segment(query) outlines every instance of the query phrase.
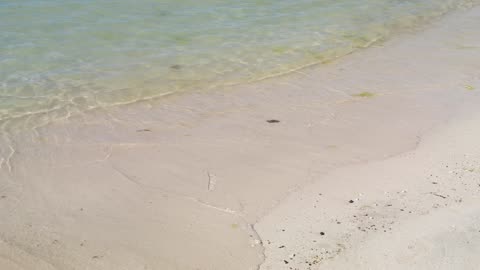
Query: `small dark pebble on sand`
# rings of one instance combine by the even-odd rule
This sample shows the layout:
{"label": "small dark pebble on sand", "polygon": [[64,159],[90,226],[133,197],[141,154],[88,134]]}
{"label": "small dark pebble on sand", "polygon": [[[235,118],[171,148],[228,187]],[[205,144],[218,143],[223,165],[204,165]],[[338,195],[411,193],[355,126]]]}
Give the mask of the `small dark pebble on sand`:
{"label": "small dark pebble on sand", "polygon": [[432,192],[431,193],[433,195],[444,199],[448,198],[446,196]]}
{"label": "small dark pebble on sand", "polygon": [[320,232],[320,236],[321,234],[322,236],[326,234],[324,232]]}
{"label": "small dark pebble on sand", "polygon": [[286,264],[288,264],[290,263],[286,260],[284,260],[285,265]]}
{"label": "small dark pebble on sand", "polygon": [[137,132],[151,132],[151,130],[149,129],[139,129],[141,130],[137,130]]}
{"label": "small dark pebble on sand", "polygon": [[285,248],[285,246],[283,245],[278,247],[280,249]]}
{"label": "small dark pebble on sand", "polygon": [[172,69],[178,70],[182,68],[182,66],[177,64],[170,66],[171,70]]}
{"label": "small dark pebble on sand", "polygon": [[266,122],[271,123],[278,123],[281,121],[274,119],[269,119],[271,120],[266,120]]}
{"label": "small dark pebble on sand", "polygon": [[354,203],[354,200],[349,200],[349,203]]}

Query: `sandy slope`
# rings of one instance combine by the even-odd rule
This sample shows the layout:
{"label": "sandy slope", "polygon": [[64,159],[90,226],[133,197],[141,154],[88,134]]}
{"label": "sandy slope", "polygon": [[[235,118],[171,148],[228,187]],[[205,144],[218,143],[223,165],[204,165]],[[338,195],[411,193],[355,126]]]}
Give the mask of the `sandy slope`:
{"label": "sandy slope", "polygon": [[422,142],[416,150],[386,160],[340,169],[327,175],[314,184],[295,194],[255,226],[266,244],[266,260],[261,269],[478,269],[480,244],[480,145],[478,141],[480,134],[480,114],[477,113],[462,120],[454,121],[440,128]]}
{"label": "sandy slope", "polygon": [[[469,133],[464,130],[474,124],[452,125],[440,139],[424,139],[417,153],[377,163],[371,163],[415,148],[420,138],[431,129],[469,108],[475,111],[480,101],[480,49],[479,7],[467,12],[459,12],[418,33],[408,33],[380,47],[371,48],[331,63],[283,77],[216,92],[200,92],[76,115],[65,112],[65,120],[27,132],[19,130],[16,122],[2,123],[11,133],[2,134],[0,149],[0,264],[4,269],[134,269],[255,269],[266,258],[263,268],[280,269],[297,265],[284,257],[293,253],[316,267],[327,252],[342,251],[336,260],[329,262],[331,268],[364,264],[366,260],[373,262],[371,248],[391,241],[381,235],[398,235],[405,243],[413,241],[403,237],[405,229],[412,227],[424,232],[425,243],[451,241],[458,243],[457,237],[444,237],[445,226],[428,232],[415,224],[437,224],[436,220],[449,220],[459,216],[458,230],[471,227],[473,223],[462,207],[456,212],[436,212],[431,209],[474,204],[474,181],[466,181],[475,175],[477,148],[472,148],[463,160],[468,145],[475,147],[469,134],[478,135],[473,127]],[[461,174],[466,183],[445,177],[451,169]],[[343,166],[365,163],[344,171],[331,172]],[[374,97],[360,97],[355,95],[366,91],[374,93]],[[398,257],[411,258],[411,253],[398,250]],[[468,255],[459,243],[453,251]],[[414,245],[414,249],[434,254],[421,245]],[[377,232],[371,226],[370,216],[375,216]],[[254,223],[274,209],[254,228]],[[429,193],[446,194],[444,199]],[[454,140],[462,135],[466,143]],[[462,192],[463,183],[471,189]],[[279,123],[267,123],[276,118]]]}

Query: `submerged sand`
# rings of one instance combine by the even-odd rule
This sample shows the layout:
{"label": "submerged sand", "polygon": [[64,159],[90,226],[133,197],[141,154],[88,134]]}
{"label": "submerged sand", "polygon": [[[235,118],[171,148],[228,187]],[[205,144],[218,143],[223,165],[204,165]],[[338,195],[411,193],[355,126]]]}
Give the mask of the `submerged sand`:
{"label": "submerged sand", "polygon": [[26,133],[5,135],[3,139],[0,179],[0,264],[6,269],[350,269],[358,268],[369,269],[473,269],[476,259],[478,223],[477,192],[479,147],[476,141],[480,134],[478,103],[480,99],[480,8],[453,14],[423,30],[407,33],[396,39],[327,64],[286,76],[218,92],[200,92],[143,102],[132,106],[87,112]]}

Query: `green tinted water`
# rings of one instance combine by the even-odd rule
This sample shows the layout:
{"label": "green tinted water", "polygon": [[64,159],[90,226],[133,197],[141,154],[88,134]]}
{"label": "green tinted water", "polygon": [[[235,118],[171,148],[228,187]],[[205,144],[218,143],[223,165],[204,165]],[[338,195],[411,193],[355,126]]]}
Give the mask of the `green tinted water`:
{"label": "green tinted water", "polygon": [[159,96],[171,92],[203,89],[255,80],[284,73],[311,64],[331,60],[383,39],[400,29],[408,28],[420,24],[455,8],[474,5],[476,0],[248,0],[241,1],[227,0],[146,0],[126,1],[87,0],[83,1],[65,0],[1,0],[0,5],[0,121],[5,122],[14,119],[36,117],[46,121],[88,109],[127,103]]}

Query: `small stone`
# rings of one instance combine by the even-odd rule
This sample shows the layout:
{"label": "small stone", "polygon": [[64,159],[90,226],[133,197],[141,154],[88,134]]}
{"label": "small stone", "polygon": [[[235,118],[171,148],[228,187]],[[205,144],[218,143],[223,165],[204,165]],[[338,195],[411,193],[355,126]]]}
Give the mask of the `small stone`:
{"label": "small stone", "polygon": [[320,235],[324,236],[326,234],[324,232],[320,232]]}
{"label": "small stone", "polygon": [[271,123],[278,123],[281,121],[274,119],[269,119],[271,120],[266,120],[266,122]]}
{"label": "small stone", "polygon": [[349,200],[349,203],[354,203],[354,200]]}

